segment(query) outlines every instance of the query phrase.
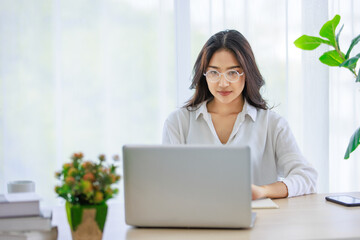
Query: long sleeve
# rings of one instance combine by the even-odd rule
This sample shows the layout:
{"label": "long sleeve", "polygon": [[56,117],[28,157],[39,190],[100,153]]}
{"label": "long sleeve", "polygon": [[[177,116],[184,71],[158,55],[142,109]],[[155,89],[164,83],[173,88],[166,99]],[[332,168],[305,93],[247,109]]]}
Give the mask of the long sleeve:
{"label": "long sleeve", "polygon": [[283,177],[283,182],[287,185],[288,189],[288,196],[290,197],[299,195],[308,194],[316,192],[317,173],[315,169],[309,164],[301,153],[298,147],[295,139],[292,133],[288,124],[285,120],[281,118],[277,123],[273,137],[274,137],[275,151],[275,157],[279,176]]}

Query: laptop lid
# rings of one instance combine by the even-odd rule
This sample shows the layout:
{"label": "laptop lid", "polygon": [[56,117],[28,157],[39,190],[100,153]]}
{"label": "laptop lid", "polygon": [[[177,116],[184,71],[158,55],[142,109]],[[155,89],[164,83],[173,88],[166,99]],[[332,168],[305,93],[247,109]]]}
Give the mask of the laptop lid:
{"label": "laptop lid", "polygon": [[165,145],[149,146],[129,145],[123,147],[124,186],[125,206],[125,220],[128,225],[147,227],[170,227],[225,228],[247,228],[252,226],[251,199],[251,178],[250,149],[245,147],[205,146],[183,145]]}

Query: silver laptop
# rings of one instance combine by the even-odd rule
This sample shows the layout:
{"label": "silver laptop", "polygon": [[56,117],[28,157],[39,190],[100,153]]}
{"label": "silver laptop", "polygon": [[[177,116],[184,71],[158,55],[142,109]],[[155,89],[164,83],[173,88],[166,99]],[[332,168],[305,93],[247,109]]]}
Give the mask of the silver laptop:
{"label": "silver laptop", "polygon": [[255,215],[251,211],[251,176],[250,149],[246,147],[204,146],[184,145],[162,145],[150,146],[128,145],[123,147],[124,186],[125,206],[125,220],[128,225],[143,227],[174,227],[197,228],[248,228],[253,226]]}

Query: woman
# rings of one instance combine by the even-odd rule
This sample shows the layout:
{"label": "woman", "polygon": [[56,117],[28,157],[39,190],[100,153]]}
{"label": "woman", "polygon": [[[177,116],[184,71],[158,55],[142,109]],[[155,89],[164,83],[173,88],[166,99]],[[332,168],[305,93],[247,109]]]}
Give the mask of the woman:
{"label": "woman", "polygon": [[184,107],[172,113],[165,122],[163,134],[163,144],[189,144],[246,145],[250,146],[253,174],[252,199],[265,198],[281,198],[313,193],[316,189],[317,173],[304,158],[299,149],[287,122],[279,115],[268,109],[267,103],[262,97],[259,90],[265,84],[256,64],[254,56],[249,44],[242,34],[235,30],[226,30],[215,34],[207,41],[199,54],[194,67],[194,73],[191,88],[195,88],[195,94]]}

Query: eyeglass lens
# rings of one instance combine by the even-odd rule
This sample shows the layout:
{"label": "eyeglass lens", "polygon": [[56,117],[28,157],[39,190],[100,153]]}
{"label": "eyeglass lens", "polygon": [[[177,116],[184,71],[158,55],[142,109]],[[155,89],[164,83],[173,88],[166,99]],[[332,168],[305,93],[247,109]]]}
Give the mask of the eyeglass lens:
{"label": "eyeglass lens", "polygon": [[221,75],[224,75],[226,79],[227,80],[231,82],[237,81],[239,79],[240,75],[237,71],[233,70],[230,70],[224,73],[218,73],[220,72],[213,70],[211,70],[204,74],[209,81],[215,82],[220,80]]}

